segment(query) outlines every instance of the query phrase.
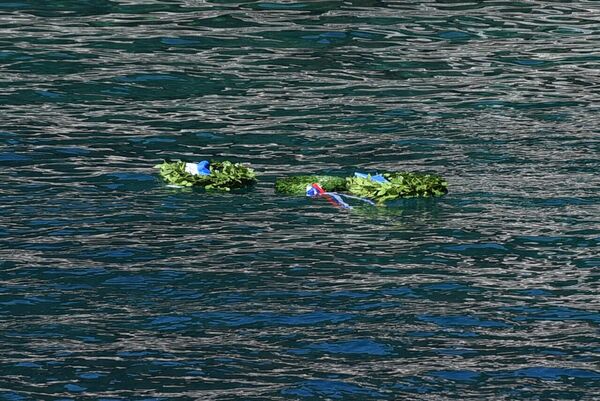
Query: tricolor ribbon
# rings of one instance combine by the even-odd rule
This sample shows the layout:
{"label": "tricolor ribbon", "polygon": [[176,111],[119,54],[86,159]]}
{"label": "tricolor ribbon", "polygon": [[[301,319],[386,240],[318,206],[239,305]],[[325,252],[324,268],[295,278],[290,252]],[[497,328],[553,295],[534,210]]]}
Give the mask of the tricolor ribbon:
{"label": "tricolor ribbon", "polygon": [[349,195],[336,193],[337,192],[326,192],[318,183],[314,183],[308,185],[306,189],[306,195],[310,197],[314,197],[321,196],[325,197],[330,203],[337,207],[340,207],[346,209],[352,209],[352,207],[342,199],[342,196],[349,198],[363,201],[371,205],[375,205],[375,203],[367,199]]}

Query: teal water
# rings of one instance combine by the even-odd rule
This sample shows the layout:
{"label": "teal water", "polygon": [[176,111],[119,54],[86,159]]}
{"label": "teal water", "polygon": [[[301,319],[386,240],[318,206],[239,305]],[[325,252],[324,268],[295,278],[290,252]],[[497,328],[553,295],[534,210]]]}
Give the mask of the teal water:
{"label": "teal water", "polygon": [[[0,400],[595,400],[600,392],[600,188],[600,54],[599,4],[595,2],[505,1],[324,1],[10,0],[0,4]],[[402,201],[387,209],[357,207],[350,211],[338,210],[325,201],[279,196],[272,189],[275,178],[303,171],[348,174],[357,171],[409,170],[435,172],[450,181],[450,193],[439,200]],[[251,163],[261,178],[254,190],[236,194],[213,194],[164,187],[151,167],[165,158],[224,159]]]}

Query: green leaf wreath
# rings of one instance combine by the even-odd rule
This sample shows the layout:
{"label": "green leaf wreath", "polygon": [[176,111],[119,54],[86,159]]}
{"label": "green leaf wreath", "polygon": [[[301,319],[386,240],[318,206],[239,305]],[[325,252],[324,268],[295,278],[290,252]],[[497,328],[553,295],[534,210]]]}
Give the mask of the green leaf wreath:
{"label": "green leaf wreath", "polygon": [[167,184],[185,187],[200,186],[208,190],[215,190],[228,191],[249,186],[256,182],[256,175],[254,170],[239,163],[233,163],[229,161],[210,161],[210,175],[194,175],[185,171],[186,163],[182,161],[166,161],[154,167],[160,169],[159,173]]}
{"label": "green leaf wreath", "polygon": [[290,195],[304,195],[306,191],[306,186],[317,182],[326,192],[346,192],[353,195],[373,200],[381,204],[391,200],[402,198],[425,197],[435,197],[445,195],[448,191],[448,182],[437,175],[406,172],[382,173],[389,182],[384,183],[374,182],[370,178],[350,177],[322,176],[318,175],[308,176],[294,176],[280,179],[275,182],[275,191]]}

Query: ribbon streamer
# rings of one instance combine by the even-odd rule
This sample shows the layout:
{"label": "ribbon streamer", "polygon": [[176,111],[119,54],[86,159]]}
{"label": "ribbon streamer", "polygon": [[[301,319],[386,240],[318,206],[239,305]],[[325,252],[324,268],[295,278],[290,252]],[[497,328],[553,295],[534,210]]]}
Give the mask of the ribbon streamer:
{"label": "ribbon streamer", "polygon": [[360,200],[374,206],[376,204],[368,199],[350,195],[342,194],[334,192],[326,192],[318,183],[314,183],[307,186],[306,195],[310,197],[323,196],[331,203],[335,206],[338,206],[345,209],[352,209],[352,207],[342,199],[342,196],[349,198],[354,199]]}

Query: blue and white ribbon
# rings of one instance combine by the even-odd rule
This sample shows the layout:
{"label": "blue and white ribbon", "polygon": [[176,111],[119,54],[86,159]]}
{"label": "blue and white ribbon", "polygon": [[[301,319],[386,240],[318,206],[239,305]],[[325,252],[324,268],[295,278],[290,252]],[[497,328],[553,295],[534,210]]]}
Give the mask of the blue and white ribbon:
{"label": "blue and white ribbon", "polygon": [[186,163],[185,166],[185,171],[190,174],[195,175],[210,175],[210,162],[205,160],[204,160],[197,163]]}
{"label": "blue and white ribbon", "polygon": [[353,174],[358,178],[370,179],[371,181],[383,184],[384,183],[389,183],[389,182],[384,176],[380,174],[372,175],[373,176],[364,173],[356,172]]}

